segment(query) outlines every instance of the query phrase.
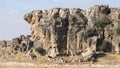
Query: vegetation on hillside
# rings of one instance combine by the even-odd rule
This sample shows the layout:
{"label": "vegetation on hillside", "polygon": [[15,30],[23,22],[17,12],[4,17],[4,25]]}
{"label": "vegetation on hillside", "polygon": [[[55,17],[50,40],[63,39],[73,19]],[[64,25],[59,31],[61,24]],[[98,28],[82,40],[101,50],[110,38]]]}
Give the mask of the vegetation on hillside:
{"label": "vegetation on hillside", "polygon": [[95,28],[91,28],[87,30],[84,35],[84,39],[85,41],[89,38],[93,36],[98,36],[98,33],[96,29]]}
{"label": "vegetation on hillside", "polygon": [[104,36],[104,32],[105,32],[104,28],[111,23],[109,18],[107,16],[103,16],[101,17],[95,22],[95,26],[97,29],[98,30],[101,32],[102,30],[102,39],[106,38]]}
{"label": "vegetation on hillside", "polygon": [[101,30],[104,30],[105,27],[110,24],[110,21],[108,17],[107,16],[103,16],[101,17],[95,22],[95,26]]}
{"label": "vegetation on hillside", "polygon": [[46,52],[43,48],[39,47],[36,47],[35,50],[36,52],[42,54],[40,55],[45,55],[46,53]]}

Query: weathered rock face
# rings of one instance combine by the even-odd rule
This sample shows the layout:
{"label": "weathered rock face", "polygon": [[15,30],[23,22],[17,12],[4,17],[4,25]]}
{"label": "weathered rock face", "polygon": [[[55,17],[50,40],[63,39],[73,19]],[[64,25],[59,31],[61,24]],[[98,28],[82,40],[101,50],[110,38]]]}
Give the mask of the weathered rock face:
{"label": "weathered rock face", "polygon": [[[73,47],[77,47],[75,46],[71,46],[74,45],[78,45],[79,48],[79,41],[82,41],[79,38],[79,37],[81,33],[79,33],[80,31],[84,29],[87,24],[87,20],[86,18],[81,11],[81,9],[74,8],[72,9],[67,9],[69,8],[63,9],[59,8],[55,8],[53,9],[41,11],[40,10],[32,11],[32,12],[25,15],[24,18],[25,20],[31,24],[32,36],[34,40],[39,40],[42,45],[43,48],[47,50],[49,50],[50,47],[55,48],[57,48],[59,52],[63,53],[65,53],[61,51],[65,51],[68,46],[68,48],[71,47],[72,49],[76,49]],[[77,41],[78,39],[78,43]]]}
{"label": "weathered rock face", "polygon": [[86,17],[88,21],[88,25],[89,27],[88,28],[94,27],[94,25],[97,19],[105,15],[109,15],[110,11],[110,9],[108,5],[99,5],[101,6],[97,5],[94,7],[90,8],[83,11],[83,13]]}
{"label": "weathered rock face", "polygon": [[[61,9],[57,8],[59,9],[51,9],[47,11],[48,10],[42,11],[37,11],[39,10],[33,11],[33,12],[26,15],[25,16],[25,20],[26,20],[30,23],[32,27],[31,28],[32,32],[32,36],[34,40],[39,40],[41,44],[41,47],[45,49],[47,51],[52,48],[57,48],[55,49],[59,48],[59,50],[62,48],[66,48],[66,46],[64,46],[68,43],[66,42],[67,38],[68,24],[67,16],[66,14],[66,18],[62,19],[63,18],[59,16],[62,14],[59,14],[60,12],[65,14],[68,13],[68,12],[64,10],[69,10],[67,9]],[[29,17],[31,21],[28,21],[28,19]],[[63,12],[67,12],[65,13]]]}
{"label": "weathered rock face", "polygon": [[120,53],[120,36],[115,37],[112,41],[112,45],[113,43],[114,50],[116,53]]}
{"label": "weathered rock face", "polygon": [[8,41],[2,40],[4,41],[0,41],[0,56],[7,56],[5,57],[12,55],[14,55],[18,53],[23,53],[21,54],[26,55],[26,53],[30,51],[32,48],[34,43],[31,39],[30,41],[30,36],[29,35],[27,36],[22,35],[19,37],[11,39],[13,40]]}
{"label": "weathered rock face", "polygon": [[11,46],[11,52],[18,52],[16,53],[20,52],[25,53],[29,51],[33,46],[34,42],[33,44],[33,40],[32,42],[28,36],[27,37],[23,35],[19,36],[21,37],[14,38],[11,42],[13,42],[11,44],[12,48]]}
{"label": "weathered rock face", "polygon": [[55,8],[47,10],[35,10],[29,13],[25,14],[24,19],[31,25],[31,29],[32,39],[35,41],[39,41],[41,47],[47,51],[49,53],[48,51],[53,51],[54,55],[55,55],[59,52],[60,54],[65,53],[70,53],[71,55],[75,55],[81,52],[86,48],[91,48],[87,46],[92,46],[91,49],[94,49],[96,52],[97,41],[96,41],[98,37],[97,38],[93,37],[91,43],[87,43],[82,39],[84,39],[83,36],[86,30],[89,30],[87,29],[95,27],[95,23],[99,17],[105,16],[109,17],[111,24],[109,24],[105,29],[105,33],[104,31],[105,39],[103,40],[106,40],[112,44],[114,46],[116,45],[111,43],[117,41],[113,40],[115,38],[114,29],[119,23],[120,17],[120,9],[118,8],[109,8],[109,6],[107,5],[97,5],[94,7],[90,8],[86,10],[82,10],[77,8],[67,9],[69,8]]}

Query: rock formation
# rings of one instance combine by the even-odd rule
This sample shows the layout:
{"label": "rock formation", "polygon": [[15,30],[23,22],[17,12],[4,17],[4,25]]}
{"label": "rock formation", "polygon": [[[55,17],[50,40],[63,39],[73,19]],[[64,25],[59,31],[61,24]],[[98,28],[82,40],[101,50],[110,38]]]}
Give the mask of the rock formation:
{"label": "rock formation", "polygon": [[[71,8],[73,9],[65,8],[55,8],[47,10],[35,10],[29,13],[25,14],[24,19],[31,25],[31,29],[32,39],[36,41],[37,40],[41,43],[41,47],[47,51],[51,48],[52,49],[56,50],[60,53],[59,54],[65,53],[69,54],[74,55],[81,53],[83,51],[88,48],[93,49],[95,51],[96,51],[97,43],[97,38],[102,39],[99,37],[100,35],[95,38],[92,38],[91,42],[87,43],[84,40],[84,33],[90,28],[96,27],[95,26],[95,22],[100,18],[104,16],[108,16],[111,23],[105,27],[105,31],[103,35],[105,36],[105,39],[103,40],[109,41],[111,44],[119,49],[115,44],[113,44],[115,41],[113,36],[115,36],[114,29],[119,23],[120,17],[119,19],[120,13],[119,14],[120,9],[118,8],[109,8],[109,6],[107,5],[95,5],[97,6],[84,10],[77,8]],[[99,30],[98,28],[95,29]],[[99,32],[101,32],[100,30]],[[112,40],[111,38],[112,36]],[[90,46],[92,47],[89,47]]]}
{"label": "rock formation", "polygon": [[[56,57],[56,55],[66,54],[74,56],[79,54],[88,55],[101,49],[102,42],[105,41],[112,45],[112,49],[107,51],[116,51],[118,54],[120,51],[120,40],[119,36],[116,35],[115,29],[120,23],[120,8],[111,8],[107,5],[97,5],[94,7],[92,7],[88,9],[84,10],[77,8],[56,8],[45,10],[35,10],[31,12],[24,15],[24,20],[28,22],[30,24],[31,28],[31,36],[28,36],[28,38],[23,36],[21,36],[18,38],[14,38],[11,42],[11,44],[6,41],[1,41],[0,44],[2,47],[6,47],[12,44],[12,51],[14,52],[20,50],[20,52],[22,52],[26,53],[32,49],[33,49],[32,46],[39,47],[43,50],[44,54],[51,57]],[[100,28],[96,27],[96,21],[103,17],[107,17],[109,19],[109,23],[105,28],[101,28],[101,31]],[[89,36],[85,41],[85,34],[89,29],[93,29],[92,28],[96,29],[98,33],[98,35],[90,34],[87,35]],[[106,19],[107,18],[102,18],[103,23]],[[34,42],[34,44],[32,43],[30,42]],[[108,43],[104,44],[105,45]]]}
{"label": "rock formation", "polygon": [[26,36],[22,35],[20,37],[14,38],[10,41],[4,41],[6,40],[0,41],[0,46],[3,46],[1,47],[0,48],[1,48],[0,51],[0,56],[8,56],[5,54],[14,55],[18,53],[22,53],[25,54],[30,50],[32,49],[34,42],[28,38],[30,38],[30,36]]}

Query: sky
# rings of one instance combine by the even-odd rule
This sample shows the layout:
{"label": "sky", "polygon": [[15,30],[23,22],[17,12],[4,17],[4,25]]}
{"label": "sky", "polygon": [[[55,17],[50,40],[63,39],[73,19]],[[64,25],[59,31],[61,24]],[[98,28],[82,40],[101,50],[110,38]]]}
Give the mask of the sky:
{"label": "sky", "polygon": [[90,7],[93,7],[95,5],[99,5],[103,4],[108,5],[111,7],[120,7],[120,1],[118,0],[0,0],[0,40],[11,40],[12,38],[19,37],[21,35],[30,35],[31,33],[30,29],[30,25],[25,21],[24,21],[23,17],[25,13],[27,13],[33,10],[37,10],[37,9],[41,10],[53,8],[59,7],[62,8],[77,8],[86,9]]}

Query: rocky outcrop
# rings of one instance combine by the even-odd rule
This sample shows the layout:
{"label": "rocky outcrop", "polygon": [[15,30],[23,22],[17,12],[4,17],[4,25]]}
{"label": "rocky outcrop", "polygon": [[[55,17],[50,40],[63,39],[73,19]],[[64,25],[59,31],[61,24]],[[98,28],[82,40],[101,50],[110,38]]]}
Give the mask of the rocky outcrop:
{"label": "rocky outcrop", "polygon": [[[25,20],[31,24],[32,38],[35,40],[40,40],[38,41],[42,44],[42,48],[44,48],[47,52],[50,49],[56,50],[60,53],[65,53],[62,51],[66,51],[66,48],[68,52],[72,51],[71,55],[72,53],[73,55],[76,49],[76,53],[79,49],[80,51],[79,46],[81,39],[79,39],[79,36],[83,35],[79,32],[81,31],[81,33],[83,29],[85,29],[86,24],[87,26],[87,20],[86,18],[81,11],[81,9],[73,8],[74,9],[63,8],[65,9],[57,8],[53,8],[55,9],[43,10],[44,11],[38,10],[32,11],[32,12],[25,15],[24,18]],[[74,45],[75,45],[74,47],[73,45]],[[75,46],[78,45],[77,46],[77,47]],[[77,48],[73,48],[75,47]]]}
{"label": "rocky outcrop", "polygon": [[[110,50],[108,49],[104,51],[114,51],[118,53],[120,53],[120,39],[119,35],[116,35],[116,31],[115,30],[118,25],[120,25],[120,8],[111,8],[107,5],[97,5],[88,9],[83,10],[78,8],[56,8],[45,10],[35,10],[31,12],[24,15],[24,20],[28,22],[30,24],[31,28],[31,35],[26,36],[22,35],[19,37],[15,38],[10,41],[4,41],[6,40],[0,41],[0,46],[1,50],[0,51],[1,52],[0,54],[5,54],[3,53],[6,47],[10,49],[5,52],[8,52],[12,54],[22,53],[26,55],[34,55],[34,57],[38,56],[39,55],[34,53],[35,50],[42,55],[45,55],[49,57],[56,57],[57,55],[66,54],[74,56],[75,55],[79,55],[91,57],[96,51],[107,49],[103,45],[109,45],[113,48]],[[96,24],[97,21],[102,19],[102,22],[107,23],[105,22],[106,18],[109,20],[109,24],[104,28],[97,27]],[[86,32],[90,29],[94,29],[97,30],[97,34],[94,35],[95,32],[89,31],[90,32]],[[85,34],[87,33],[92,33],[90,34]],[[87,39],[86,37],[85,35],[87,35]],[[104,43],[102,42],[105,41]]]}
{"label": "rocky outcrop", "polygon": [[88,9],[82,11],[85,16],[86,17],[88,21],[88,25],[89,27],[88,28],[94,27],[94,25],[97,19],[105,15],[109,15],[111,11],[108,5],[97,5],[94,7],[92,7]]}
{"label": "rocky outcrop", "polygon": [[[4,41],[6,40],[0,41],[0,47],[1,45],[0,50],[1,48],[0,52],[0,56],[7,56],[5,57],[12,55],[14,55],[18,53],[27,54],[27,52],[29,52],[32,48],[34,43],[31,39],[30,41],[30,36],[26,36],[22,35],[19,37],[14,38],[10,41]],[[9,54],[9,55],[8,56],[8,54]]]}
{"label": "rocky outcrop", "polygon": [[30,40],[29,37],[25,37],[24,35],[19,36],[21,37],[15,38],[12,40],[12,44],[10,45],[12,45],[11,50],[12,52],[16,52],[14,51],[25,53],[30,50],[33,46],[33,41]]}
{"label": "rocky outcrop", "polygon": [[[89,48],[95,51],[97,51],[96,48],[99,43],[100,43],[98,39],[98,38],[101,39],[101,32],[105,37],[103,39],[109,42],[114,46],[118,48],[117,50],[119,49],[118,46],[111,42],[115,42],[117,41],[113,40],[115,37],[114,28],[119,24],[120,16],[120,12],[119,14],[120,9],[118,8],[109,8],[109,6],[107,5],[95,5],[97,6],[84,10],[77,8],[70,8],[72,9],[66,8],[55,8],[47,10],[35,10],[29,13],[25,14],[24,19],[25,20],[31,25],[31,29],[32,39],[35,41],[39,41],[41,47],[46,50],[46,52],[50,53],[50,51],[52,51],[51,53],[55,53],[51,55],[63,54],[66,53],[68,54],[75,55],[79,54],[84,51],[84,50]],[[96,29],[98,30],[99,34],[96,38],[94,37],[90,37],[92,38],[87,40],[89,40],[89,43],[84,41],[84,33],[90,28],[95,28],[95,24],[97,20],[104,16],[105,16],[109,18],[110,22],[110,24],[105,27],[104,32],[103,34],[97,27]],[[92,47],[89,47],[90,46]]]}

